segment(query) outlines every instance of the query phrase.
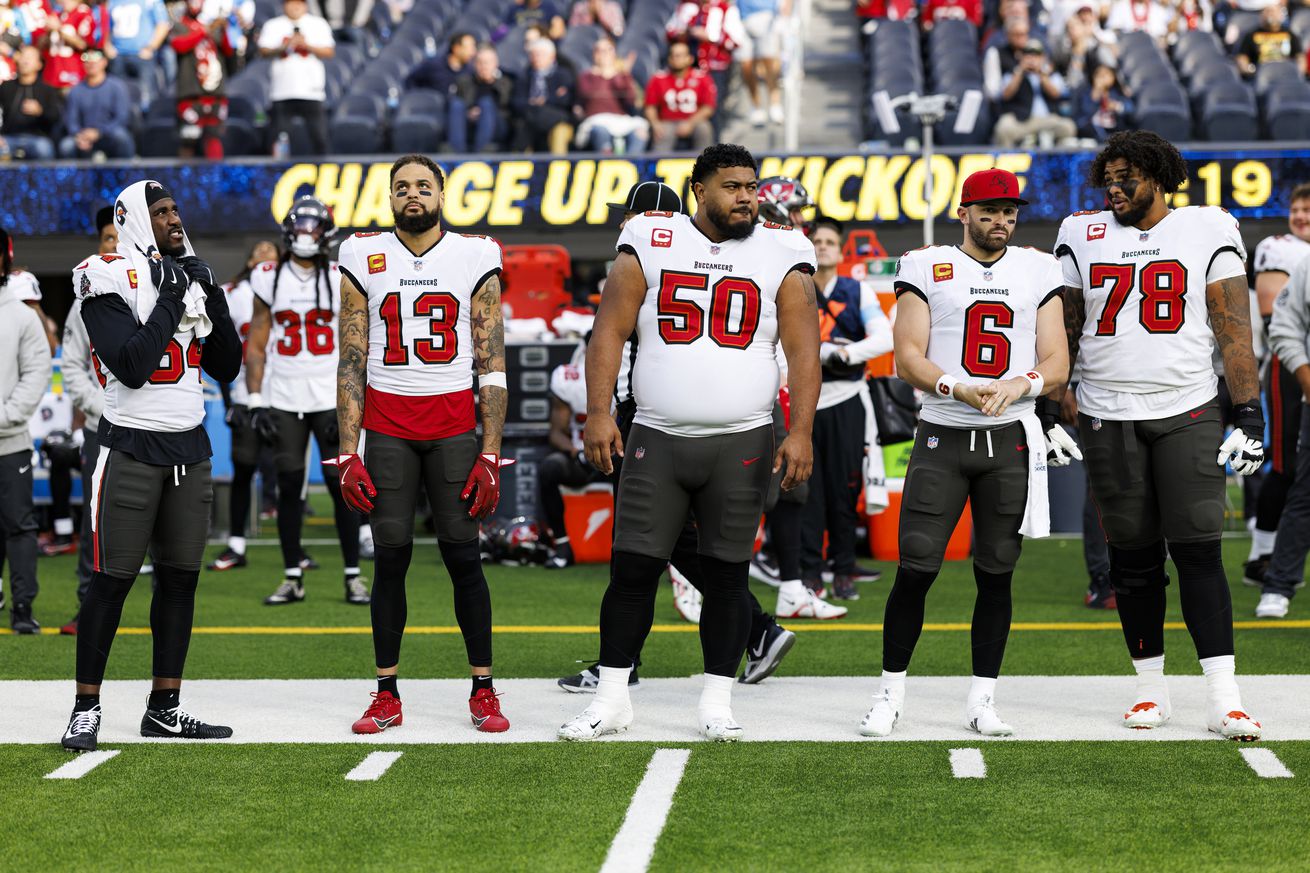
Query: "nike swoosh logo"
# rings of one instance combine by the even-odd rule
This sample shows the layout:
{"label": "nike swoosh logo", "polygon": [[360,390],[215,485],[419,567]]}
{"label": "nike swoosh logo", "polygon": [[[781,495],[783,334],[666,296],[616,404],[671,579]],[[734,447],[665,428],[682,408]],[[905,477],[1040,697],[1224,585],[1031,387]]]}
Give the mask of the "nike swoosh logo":
{"label": "nike swoosh logo", "polygon": [[150,719],[169,733],[178,734],[182,733],[182,727],[180,723],[175,726],[171,726],[166,723],[159,720],[151,715]]}
{"label": "nike swoosh logo", "polygon": [[1017,451],[1022,451],[1026,450],[1027,447],[1023,445],[1017,445],[1016,447]]}
{"label": "nike swoosh logo", "polygon": [[601,724],[601,720],[597,720],[596,722],[590,724],[590,728],[594,730],[595,729]]}
{"label": "nike swoosh logo", "polygon": [[380,730],[389,727],[394,720],[398,717],[396,716],[383,719],[373,718],[374,723]]}
{"label": "nike swoosh logo", "polygon": [[29,465],[23,466],[18,469],[18,472],[20,475],[25,473],[32,468],[30,464]]}
{"label": "nike swoosh logo", "polygon": [[741,461],[743,466],[749,466],[757,461],[761,458],[757,457],[750,459]]}
{"label": "nike swoosh logo", "polygon": [[1195,419],[1199,417],[1204,414],[1205,410],[1200,410],[1189,413],[1190,418]]}
{"label": "nike swoosh logo", "polygon": [[481,727],[489,718],[489,716],[484,716],[480,718],[476,716],[471,716],[475,726]]}

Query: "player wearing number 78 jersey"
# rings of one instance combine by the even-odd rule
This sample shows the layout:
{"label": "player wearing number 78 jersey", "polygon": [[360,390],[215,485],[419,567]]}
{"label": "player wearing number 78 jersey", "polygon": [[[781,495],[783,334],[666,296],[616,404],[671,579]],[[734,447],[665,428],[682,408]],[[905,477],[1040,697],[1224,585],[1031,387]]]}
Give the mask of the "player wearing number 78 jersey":
{"label": "player wearing number 78 jersey", "polygon": [[[1166,198],[1187,180],[1187,167],[1176,148],[1152,132],[1135,131],[1112,136],[1090,167],[1089,185],[1105,188],[1109,209],[1070,216],[1061,225],[1056,252],[1063,262],[1066,328],[1071,354],[1082,374],[1077,396],[1080,434],[1089,469],[1090,483],[1108,543],[1119,616],[1139,680],[1136,700],[1123,719],[1130,728],[1156,728],[1168,721],[1170,705],[1163,673],[1166,548],[1178,570],[1181,607],[1208,684],[1208,729],[1233,739],[1258,740],[1262,727],[1244,712],[1235,679],[1231,598],[1220,551],[1225,505],[1225,463],[1247,476],[1263,464],[1263,420],[1252,337],[1244,248],[1236,220],[1215,207],[1168,208]],[[1211,355],[1218,341],[1238,427],[1224,440]]]}
{"label": "player wearing number 78 jersey", "polygon": [[[493,239],[450,232],[440,228],[444,178],[439,166],[422,155],[404,155],[393,164],[390,174],[395,233],[359,233],[342,244],[338,257],[342,276],[341,345],[337,393],[342,453],[337,459],[344,498],[359,511],[370,514],[375,545],[375,573],[371,609],[378,687],[373,703],[352,728],[357,733],[375,733],[402,723],[396,675],[406,618],[405,578],[411,560],[415,506],[421,481],[432,509],[441,556],[454,587],[454,612],[464,638],[473,680],[469,706],[474,726],[490,733],[509,729],[492,685],[491,603],[478,548],[478,520],[494,511],[499,495],[499,454],[507,401],[503,323],[500,302],[501,246]],[[481,449],[477,442],[473,389],[473,367],[478,371],[482,435]]]}

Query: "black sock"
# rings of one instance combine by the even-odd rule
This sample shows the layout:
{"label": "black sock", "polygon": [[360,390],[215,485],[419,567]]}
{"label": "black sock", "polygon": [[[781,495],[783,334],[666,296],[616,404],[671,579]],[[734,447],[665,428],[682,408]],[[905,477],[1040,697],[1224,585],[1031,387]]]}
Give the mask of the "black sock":
{"label": "black sock", "polygon": [[1231,593],[1223,565],[1220,539],[1210,541],[1190,543],[1170,543],[1169,552],[1179,573],[1179,593],[1184,621],[1196,647],[1198,659],[1234,654]]}
{"label": "black sock", "polygon": [[475,696],[479,691],[484,689],[489,690],[493,690],[493,678],[489,675],[484,676],[476,675],[472,675],[472,685],[471,696]]}
{"label": "black sock", "polygon": [[180,700],[180,690],[176,688],[152,690],[149,695],[148,708],[155,711],[164,711],[178,707]]}
{"label": "black sock", "polygon": [[378,691],[379,694],[385,692],[389,693],[398,700],[399,698],[397,683],[397,676],[394,674],[386,676],[377,675]]}
{"label": "black sock", "polygon": [[81,712],[90,710],[100,705],[100,694],[79,694],[75,696],[75,701],[74,712]]}
{"label": "black sock", "polygon": [[885,607],[882,670],[901,673],[907,669],[913,652],[922,631],[927,593],[936,577],[937,572],[917,570],[902,565],[898,568],[895,581]]}

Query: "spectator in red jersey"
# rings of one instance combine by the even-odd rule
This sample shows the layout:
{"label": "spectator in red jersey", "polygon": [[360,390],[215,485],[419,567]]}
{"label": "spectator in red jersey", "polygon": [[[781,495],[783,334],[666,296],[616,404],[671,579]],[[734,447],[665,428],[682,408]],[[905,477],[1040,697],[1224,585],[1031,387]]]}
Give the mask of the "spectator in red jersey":
{"label": "spectator in red jersey", "polygon": [[227,40],[226,19],[217,17],[207,25],[200,19],[206,0],[187,0],[186,12],[174,25],[170,34],[170,44],[177,56],[178,68],[176,91],[180,157],[194,157],[200,150],[209,160],[221,160],[224,155],[222,137],[228,109],[224,86],[225,72],[223,57],[234,51]]}
{"label": "spectator in red jersey", "polygon": [[710,74],[718,92],[724,91],[730,76],[734,52],[746,38],[738,8],[728,0],[684,0],[666,25],[666,33],[670,42],[689,40],[695,42],[697,64],[701,69]]}
{"label": "spectator in red jersey", "polygon": [[86,49],[97,47],[93,42],[95,20],[89,8],[77,0],[55,0],[55,8],[46,18],[43,29],[33,34],[33,41],[43,49],[45,65],[43,75],[46,83],[65,91],[84,79],[85,73],[81,55]]}
{"label": "spectator in red jersey", "polygon": [[983,5],[982,0],[926,0],[923,7],[921,25],[924,30],[930,30],[937,21],[948,19],[961,19],[969,21],[977,27],[981,27],[983,20]]}
{"label": "spectator in red jersey", "polygon": [[717,107],[717,90],[707,72],[693,66],[690,48],[685,42],[673,42],[668,50],[668,69],[655,74],[648,83],[645,96],[645,114],[651,128],[651,146],[656,151],[690,150],[701,151],[713,142],[714,132],[710,121]]}
{"label": "spectator in red jersey", "polygon": [[593,66],[582,73],[578,80],[576,95],[578,116],[581,120],[574,144],[603,153],[638,153],[643,151],[649,132],[648,122],[636,112],[636,83],[628,72],[619,65],[615,45],[610,39],[601,37],[593,47]]}
{"label": "spectator in red jersey", "polygon": [[915,18],[918,13],[918,7],[917,0],[856,0],[856,14],[858,18],[872,20],[878,19],[901,20],[907,20]]}
{"label": "spectator in red jersey", "polygon": [[568,27],[597,25],[611,38],[618,41],[625,29],[625,17],[622,4],[615,0],[575,0],[569,18]]}

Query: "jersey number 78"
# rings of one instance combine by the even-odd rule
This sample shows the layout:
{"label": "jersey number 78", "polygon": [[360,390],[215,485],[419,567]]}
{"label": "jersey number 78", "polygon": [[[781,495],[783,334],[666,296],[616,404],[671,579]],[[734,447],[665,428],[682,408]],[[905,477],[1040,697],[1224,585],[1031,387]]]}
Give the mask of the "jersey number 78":
{"label": "jersey number 78", "polygon": [[1152,261],[1142,267],[1139,274],[1135,264],[1108,263],[1095,263],[1090,266],[1089,283],[1092,288],[1108,285],[1106,304],[1095,328],[1095,336],[1115,336],[1117,331],[1117,320],[1135,284],[1140,284],[1139,322],[1148,333],[1161,334],[1175,334],[1182,328],[1185,315],[1184,301],[1187,285],[1187,272],[1185,266],[1177,260]]}

